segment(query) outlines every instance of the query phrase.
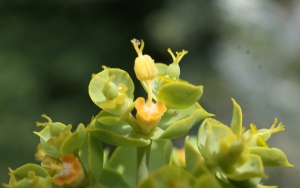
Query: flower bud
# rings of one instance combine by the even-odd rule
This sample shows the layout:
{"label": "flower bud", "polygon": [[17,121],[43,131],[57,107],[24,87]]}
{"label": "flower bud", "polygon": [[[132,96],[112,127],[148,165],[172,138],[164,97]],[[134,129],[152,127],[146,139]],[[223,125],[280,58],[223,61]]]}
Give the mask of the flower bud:
{"label": "flower bud", "polygon": [[141,46],[139,49],[138,46],[140,45],[140,41],[139,41],[136,39],[132,39],[131,41],[138,55],[139,56],[135,59],[134,70],[136,75],[139,80],[142,81],[152,80],[153,78],[157,76],[158,72],[153,59],[148,55],[144,55],[143,56],[142,51],[144,47],[144,42],[145,41],[141,40]]}
{"label": "flower bud", "polygon": [[188,51],[182,50],[182,52],[176,52],[176,58],[173,53],[170,49],[169,47],[168,51],[172,57],[173,61],[173,63],[169,65],[167,69],[165,74],[169,77],[174,79],[178,79],[180,75],[180,70],[179,63],[183,56],[188,53]]}
{"label": "flower bud", "polygon": [[247,141],[247,145],[250,147],[257,147],[255,146],[264,147],[268,147],[268,145],[266,142],[271,136],[274,133],[280,132],[285,130],[285,128],[283,124],[280,122],[277,127],[276,125],[278,121],[278,120],[276,117],[270,129],[261,129],[257,130],[257,128],[254,124],[250,124],[250,128],[252,129],[247,130],[243,135],[243,136]]}

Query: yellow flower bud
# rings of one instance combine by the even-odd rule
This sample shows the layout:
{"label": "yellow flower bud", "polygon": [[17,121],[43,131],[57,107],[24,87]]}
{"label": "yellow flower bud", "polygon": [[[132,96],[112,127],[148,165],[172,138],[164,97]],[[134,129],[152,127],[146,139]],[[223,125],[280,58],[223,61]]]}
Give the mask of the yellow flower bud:
{"label": "yellow flower bud", "polygon": [[[151,80],[155,77],[157,76],[158,72],[153,59],[148,55],[144,55],[143,56],[142,51],[144,47],[144,42],[142,39],[140,43],[140,41],[136,39],[132,39],[131,41],[138,55],[139,56],[135,59],[134,70],[137,77],[140,81],[144,81]],[[141,43],[141,47],[140,48],[138,47]]]}
{"label": "yellow flower bud", "polygon": [[156,127],[160,120],[162,116],[166,111],[167,109],[165,105],[162,101],[158,101],[156,104],[152,103],[153,104],[149,107],[145,102],[145,99],[141,97],[138,97],[136,101],[135,107],[137,111],[136,117],[137,121],[141,128],[143,134],[147,135],[148,134]]}

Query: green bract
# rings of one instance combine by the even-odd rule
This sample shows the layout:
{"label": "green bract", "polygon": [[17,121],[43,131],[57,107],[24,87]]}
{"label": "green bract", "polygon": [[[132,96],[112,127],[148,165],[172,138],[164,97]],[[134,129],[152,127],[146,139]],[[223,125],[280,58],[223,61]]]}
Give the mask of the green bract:
{"label": "green bract", "polygon": [[[128,106],[130,106],[133,101],[134,84],[128,73],[120,69],[112,68],[108,68],[104,67],[104,70],[97,74],[93,76],[92,80],[90,81],[89,88],[89,94],[92,100],[96,105],[105,110],[115,115],[119,115],[123,114],[126,110]],[[109,84],[115,86],[118,90],[118,95],[115,95],[114,87],[108,87],[113,90],[109,93],[105,90]],[[111,98],[107,96],[115,96]],[[105,83],[106,80],[109,83]]]}

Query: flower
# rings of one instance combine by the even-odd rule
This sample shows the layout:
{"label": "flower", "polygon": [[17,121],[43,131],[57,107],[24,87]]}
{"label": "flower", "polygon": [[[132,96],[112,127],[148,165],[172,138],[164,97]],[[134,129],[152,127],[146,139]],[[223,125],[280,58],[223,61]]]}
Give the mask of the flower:
{"label": "flower", "polygon": [[[48,126],[50,134],[51,135],[47,135],[50,136],[48,140],[47,139],[47,144],[50,145],[54,146],[57,150],[60,150],[60,147],[62,144],[72,133],[70,132],[72,128],[72,125],[68,124],[70,125],[67,126],[59,122],[52,122],[51,118],[44,114],[41,116],[45,118],[49,121],[44,123],[36,122],[37,127],[38,126],[42,126],[47,128]],[[42,138],[44,136],[42,133],[43,131],[39,132],[34,132],[34,133]]]}
{"label": "flower", "polygon": [[[93,80],[98,80],[100,81],[100,87],[101,85],[100,91],[104,97],[102,101],[100,102],[98,106],[103,109],[114,115],[119,115],[127,109],[129,105],[127,99],[128,97],[126,93],[128,89],[128,87],[121,83],[120,83],[116,85],[113,81],[114,80],[116,76],[115,74],[109,75],[110,70],[111,69],[105,66],[102,66],[104,70],[103,72],[104,74],[99,73],[101,74],[93,75],[92,81]],[[98,86],[99,84],[97,84],[97,88]]]}
{"label": "flower", "polygon": [[257,147],[255,146],[264,147],[269,147],[267,143],[266,142],[271,136],[272,134],[286,130],[285,129],[285,128],[281,121],[276,127],[278,120],[276,117],[270,129],[259,129],[259,131],[255,125],[251,123],[250,126],[251,129],[247,130],[243,135],[243,136],[247,141],[248,146],[251,147]]}
{"label": "flower", "polygon": [[171,78],[174,79],[178,79],[180,75],[180,69],[179,65],[178,65],[180,61],[183,57],[184,55],[188,53],[188,51],[182,50],[182,52],[176,52],[176,58],[175,56],[171,50],[169,47],[167,51],[170,53],[171,57],[172,55],[173,63],[169,65],[166,71],[166,76]]}
{"label": "flower", "polygon": [[148,134],[152,131],[154,127],[156,127],[160,120],[162,116],[166,111],[167,109],[163,101],[158,101],[157,103],[153,103],[151,100],[152,104],[150,107],[146,104],[146,103],[144,98],[140,97],[136,99],[136,102],[135,107],[137,111],[136,116],[137,121],[141,128],[143,134],[147,135]]}
{"label": "flower", "polygon": [[[132,39],[131,41],[138,55],[139,56],[135,59],[134,70],[137,77],[140,81],[144,81],[151,80],[155,77],[157,76],[158,72],[153,59],[148,55],[144,55],[143,56],[142,51],[144,47],[144,42],[142,39],[140,43],[140,41],[136,39]],[[138,46],[141,45],[141,46],[139,49]]]}
{"label": "flower", "polygon": [[62,163],[59,165],[52,164],[52,168],[55,168],[58,174],[58,176],[53,178],[52,181],[55,184],[60,186],[67,185],[71,187],[76,187],[80,186],[86,182],[85,176],[84,175],[84,171],[81,164],[78,159],[78,158],[73,155],[74,154],[68,154],[70,155],[66,155],[62,156],[61,161]]}

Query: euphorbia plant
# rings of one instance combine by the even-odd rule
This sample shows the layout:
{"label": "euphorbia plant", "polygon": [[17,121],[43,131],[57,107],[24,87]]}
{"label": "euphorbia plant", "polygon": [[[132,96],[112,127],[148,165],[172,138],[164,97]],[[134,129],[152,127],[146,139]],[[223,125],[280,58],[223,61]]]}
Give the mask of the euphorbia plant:
{"label": "euphorbia plant", "polygon": [[[277,187],[260,185],[261,178],[268,178],[264,171],[264,166],[285,167],[292,167],[285,155],[281,150],[269,147],[266,142],[273,133],[283,131],[284,127],[281,122],[278,126],[276,118],[270,129],[258,129],[252,123],[249,130],[245,130],[242,124],[242,112],[240,107],[233,98],[233,114],[230,127],[212,118],[213,114],[206,112],[198,102],[203,92],[203,87],[193,85],[179,78],[180,74],[179,63],[187,51],[183,50],[174,54],[169,48],[168,50],[173,60],[172,64],[155,63],[151,56],[143,54],[144,42],[134,39],[131,41],[138,56],[135,60],[134,69],[136,76],[148,94],[147,100],[142,97],[134,98],[134,84],[129,74],[123,70],[116,68],[110,68],[103,66],[103,71],[93,75],[89,85],[89,94],[92,100],[101,110],[86,127],[80,123],[75,132],[71,132],[72,126],[57,122],[53,122],[47,115],[41,115],[48,120],[44,123],[37,122],[37,126],[45,127],[39,132],[35,132],[40,138],[36,155],[36,159],[41,161],[40,165],[34,164],[26,164],[14,170],[10,169],[10,182],[3,187],[24,188],[84,187],[88,188],[135,187],[145,188],[152,187],[191,187],[195,188],[202,187],[231,188],[238,187],[250,188]],[[173,147],[170,139],[178,138],[188,133],[191,128],[203,120],[197,136],[186,137],[183,149],[179,150]],[[109,157],[109,151],[102,148],[102,142],[117,146],[116,150]],[[136,114],[131,113],[135,107]]]}

